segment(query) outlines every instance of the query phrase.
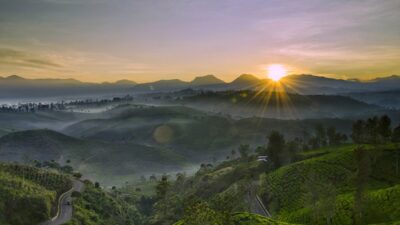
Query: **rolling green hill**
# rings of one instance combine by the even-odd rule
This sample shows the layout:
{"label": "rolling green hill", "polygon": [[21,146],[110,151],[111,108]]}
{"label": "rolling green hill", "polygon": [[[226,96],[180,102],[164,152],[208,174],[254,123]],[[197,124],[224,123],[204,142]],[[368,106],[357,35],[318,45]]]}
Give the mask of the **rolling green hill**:
{"label": "rolling green hill", "polygon": [[334,126],[339,131],[345,133],[349,133],[351,126],[351,121],[342,119],[320,119],[298,120],[282,120],[253,117],[239,120],[235,120],[225,116],[212,113],[206,113],[186,107],[178,106],[141,107],[129,105],[124,105],[111,110],[106,113],[110,117],[106,119],[87,120],[74,124],[66,128],[63,132],[76,137],[115,143],[134,143],[155,146],[159,146],[171,148],[175,152],[189,158],[196,159],[197,161],[208,160],[215,156],[218,158],[225,157],[227,152],[236,147],[242,143],[257,145],[265,143],[265,136],[273,130],[277,130],[283,133],[289,138],[302,137],[304,133],[312,131],[317,124],[323,124],[326,126]]}
{"label": "rolling green hill", "polygon": [[262,193],[263,198],[272,212],[281,220],[289,222],[305,224],[325,224],[328,220],[332,224],[352,224],[354,219],[354,211],[359,210],[361,216],[360,221],[365,224],[386,223],[398,221],[400,217],[396,199],[400,198],[399,192],[400,174],[398,168],[400,157],[400,147],[395,145],[373,146],[364,146],[362,152],[357,154],[356,150],[357,146],[350,146],[332,150],[321,156],[298,162],[281,168],[265,176]]}
{"label": "rolling green hill", "polygon": [[[332,147],[319,149],[298,153],[297,161],[274,170],[266,163],[256,161],[256,157],[240,158],[224,162],[216,166],[205,165],[192,177],[182,178],[171,184],[171,188],[165,200],[155,203],[171,208],[165,213],[157,207],[152,218],[161,221],[173,218],[183,219],[176,224],[184,224],[185,219],[192,218],[201,215],[204,210],[211,210],[207,215],[216,215],[214,219],[218,220],[218,213],[230,212],[235,224],[302,224],[306,225],[317,224],[333,224],[338,225],[355,224],[396,224],[400,219],[400,146],[395,144],[375,145],[356,145],[349,144],[338,147]],[[253,193],[258,193],[269,211],[272,215],[272,219],[246,213],[231,214],[237,212],[252,212],[252,197]],[[198,214],[191,211],[179,211],[195,200],[206,201],[210,208],[200,208]],[[180,212],[171,215],[167,212]],[[154,220],[152,224],[158,224]]]}

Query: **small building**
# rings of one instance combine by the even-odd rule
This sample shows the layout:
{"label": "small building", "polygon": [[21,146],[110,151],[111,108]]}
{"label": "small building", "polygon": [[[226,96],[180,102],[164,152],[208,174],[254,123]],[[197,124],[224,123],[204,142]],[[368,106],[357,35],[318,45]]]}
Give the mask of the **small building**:
{"label": "small building", "polygon": [[257,159],[257,161],[266,162],[268,162],[268,157],[266,156],[258,156]]}

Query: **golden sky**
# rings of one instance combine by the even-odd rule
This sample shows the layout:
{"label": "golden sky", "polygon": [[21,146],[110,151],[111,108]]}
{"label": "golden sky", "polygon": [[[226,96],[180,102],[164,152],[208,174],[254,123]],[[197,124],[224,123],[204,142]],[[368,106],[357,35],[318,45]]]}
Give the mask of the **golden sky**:
{"label": "golden sky", "polygon": [[85,81],[97,82],[127,79],[142,82],[164,79],[175,79],[190,80],[197,76],[208,74],[214,74],[228,82],[243,73],[250,73],[260,77],[265,77],[267,65],[274,64],[284,64],[291,73],[309,73],[339,78],[353,78],[366,79],[400,73],[400,1],[396,0],[379,1],[375,0],[334,1],[312,0],[285,1],[281,0],[223,0],[219,1],[209,0],[198,1],[194,0],[117,0],[113,1],[99,0],[0,0],[0,77],[15,74],[30,78],[73,78]]}

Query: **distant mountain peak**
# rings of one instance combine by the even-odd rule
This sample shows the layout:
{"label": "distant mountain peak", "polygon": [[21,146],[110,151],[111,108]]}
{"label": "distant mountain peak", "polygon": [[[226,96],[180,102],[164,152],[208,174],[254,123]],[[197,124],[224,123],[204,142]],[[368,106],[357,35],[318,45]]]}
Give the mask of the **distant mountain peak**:
{"label": "distant mountain peak", "polygon": [[398,80],[400,79],[400,75],[390,75],[392,76],[383,77],[379,77],[372,80],[370,81],[385,81]]}
{"label": "distant mountain peak", "polygon": [[120,80],[119,80],[115,82],[115,84],[122,85],[136,85],[137,83],[135,81],[124,79]]}
{"label": "distant mountain peak", "polygon": [[253,75],[249,74],[241,74],[240,76],[235,79],[235,80],[231,83],[240,81],[255,82],[259,82],[260,80],[260,79]]}
{"label": "distant mountain peak", "polygon": [[24,80],[26,79],[22,77],[17,75],[11,75],[7,77],[5,77],[5,79],[10,80]]}
{"label": "distant mountain peak", "polygon": [[193,79],[190,83],[193,85],[206,85],[221,84],[225,83],[225,82],[217,78],[216,76],[212,75],[207,75],[203,76],[198,76]]}

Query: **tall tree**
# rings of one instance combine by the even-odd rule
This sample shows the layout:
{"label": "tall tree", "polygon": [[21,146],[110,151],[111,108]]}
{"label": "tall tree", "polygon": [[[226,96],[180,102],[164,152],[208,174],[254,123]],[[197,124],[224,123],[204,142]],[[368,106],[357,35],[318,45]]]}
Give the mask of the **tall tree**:
{"label": "tall tree", "polygon": [[283,135],[276,131],[273,131],[268,137],[268,142],[267,153],[269,158],[272,162],[275,168],[277,168],[281,166],[282,164],[282,156],[285,146],[285,141]]}
{"label": "tall tree", "polygon": [[346,141],[347,137],[345,134],[342,134],[336,131],[337,130],[333,127],[329,127],[327,130],[327,134],[328,140],[329,145],[334,146],[334,145],[338,145]]}
{"label": "tall tree", "polygon": [[392,134],[391,125],[391,120],[386,114],[379,119],[378,128],[379,135],[381,136],[381,141],[384,142],[390,141],[390,138]]}
{"label": "tall tree", "polygon": [[359,147],[354,150],[354,153],[356,162],[357,170],[355,178],[355,185],[356,189],[354,195],[354,214],[353,216],[354,220],[354,224],[364,224],[363,207],[364,209],[364,193],[370,172],[370,158],[367,151],[362,148],[363,147]]}
{"label": "tall tree", "polygon": [[242,158],[247,158],[250,150],[250,146],[247,144],[242,144],[238,147],[240,148],[238,149],[240,154]]}
{"label": "tall tree", "polygon": [[353,122],[352,131],[351,137],[354,143],[364,143],[365,141],[365,136],[364,134],[365,130],[365,126],[366,126],[364,121],[362,120],[357,120],[354,124]]}
{"label": "tall tree", "polygon": [[317,124],[319,125],[316,125],[315,130],[317,140],[319,144],[319,146],[321,146],[322,147],[327,145],[327,136],[325,127],[321,124]]}
{"label": "tall tree", "polygon": [[366,142],[367,143],[374,144],[379,143],[379,137],[380,137],[378,128],[379,122],[379,120],[377,116],[370,118],[367,119],[365,129],[367,135]]}
{"label": "tall tree", "polygon": [[158,183],[156,187],[156,194],[158,199],[164,199],[170,186],[170,182],[168,181],[168,177],[167,175],[163,175],[161,179]]}
{"label": "tall tree", "polygon": [[392,141],[396,143],[400,143],[400,125],[398,126],[397,127],[393,129],[392,140]]}

